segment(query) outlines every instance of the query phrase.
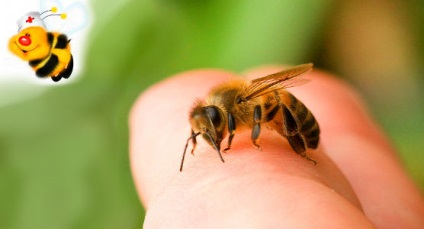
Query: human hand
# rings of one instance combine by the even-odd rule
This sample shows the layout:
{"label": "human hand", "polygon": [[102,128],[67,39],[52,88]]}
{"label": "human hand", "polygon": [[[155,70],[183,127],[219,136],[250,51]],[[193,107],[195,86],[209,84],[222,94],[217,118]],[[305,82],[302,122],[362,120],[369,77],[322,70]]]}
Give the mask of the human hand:
{"label": "human hand", "polygon": [[[306,75],[312,82],[289,90],[312,111],[321,128],[321,139],[318,149],[308,151],[309,155],[319,163],[315,165],[293,151],[286,140],[275,132],[263,128],[259,137],[262,151],[258,151],[251,143],[249,131],[236,132],[231,150],[224,154],[225,163],[221,162],[215,151],[200,138],[194,156],[187,155],[183,172],[178,172],[185,142],[191,133],[187,115],[196,98],[204,98],[211,87],[232,77],[233,73],[216,70],[197,70],[180,74],[157,84],[142,94],[133,107],[130,119],[130,146],[131,166],[137,190],[147,210],[144,227],[149,228],[373,228],[424,228],[424,202],[421,195],[400,164],[393,149],[388,141],[368,115],[361,101],[352,89],[328,73],[314,71]],[[257,78],[282,69],[274,66],[260,68],[247,73],[247,78]]]}

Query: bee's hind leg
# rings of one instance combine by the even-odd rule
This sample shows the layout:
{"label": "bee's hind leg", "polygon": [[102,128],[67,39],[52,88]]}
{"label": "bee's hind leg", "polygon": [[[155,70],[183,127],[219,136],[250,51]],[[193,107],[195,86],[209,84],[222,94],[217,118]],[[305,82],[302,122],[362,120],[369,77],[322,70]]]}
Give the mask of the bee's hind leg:
{"label": "bee's hind leg", "polygon": [[59,75],[57,76],[52,76],[51,79],[55,82],[57,82],[61,80],[62,78],[63,77]]}
{"label": "bee's hind leg", "polygon": [[64,72],[64,73],[63,77],[67,79],[68,78],[69,78],[72,73],[73,69],[73,57],[71,54],[71,58],[69,63]]}
{"label": "bee's hind leg", "polygon": [[71,75],[73,71],[73,56],[71,55],[70,61],[66,67],[58,76],[60,76],[66,79],[68,79]]}
{"label": "bee's hind leg", "polygon": [[73,69],[73,58],[71,54],[71,58],[69,63],[65,69],[56,76],[52,77],[54,76],[51,77],[54,82],[58,82],[59,81],[63,78],[67,79],[68,78],[69,78],[72,73]]}
{"label": "bee's hind leg", "polygon": [[251,136],[253,145],[257,147],[260,151],[261,149],[261,147],[257,143],[260,132],[260,122],[262,118],[262,113],[260,105],[256,105],[254,109],[254,118],[253,116],[254,121],[254,125],[252,129],[252,134]]}
{"label": "bee's hind leg", "polygon": [[313,163],[315,164],[313,165],[317,165],[317,161],[316,161],[308,156],[305,152],[301,152],[303,153],[300,153],[300,155]]}

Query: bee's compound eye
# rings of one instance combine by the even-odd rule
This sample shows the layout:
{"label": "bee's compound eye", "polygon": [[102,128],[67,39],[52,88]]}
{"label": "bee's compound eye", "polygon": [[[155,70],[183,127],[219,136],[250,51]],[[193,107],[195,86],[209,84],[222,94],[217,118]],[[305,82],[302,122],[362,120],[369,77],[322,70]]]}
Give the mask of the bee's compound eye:
{"label": "bee's compound eye", "polygon": [[208,106],[210,107],[206,107],[206,111],[209,117],[214,125],[214,126],[218,126],[221,122],[221,117],[220,112],[217,107],[213,106]]}
{"label": "bee's compound eye", "polygon": [[31,44],[31,40],[29,36],[20,36],[18,40],[21,45],[25,46],[29,46]]}

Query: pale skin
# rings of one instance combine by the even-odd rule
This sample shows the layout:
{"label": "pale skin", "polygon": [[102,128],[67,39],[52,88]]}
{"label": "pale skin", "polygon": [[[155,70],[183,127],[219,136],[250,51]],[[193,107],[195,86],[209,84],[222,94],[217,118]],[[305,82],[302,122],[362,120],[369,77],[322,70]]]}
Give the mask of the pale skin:
{"label": "pale skin", "polygon": [[[293,151],[286,140],[273,131],[263,128],[259,137],[260,151],[253,147],[250,138],[250,130],[236,131],[231,150],[224,154],[225,163],[221,162],[216,152],[200,138],[194,156],[187,154],[183,172],[179,172],[180,161],[186,140],[190,135],[188,113],[196,98],[204,98],[211,87],[237,75],[223,70],[197,70],[179,74],[157,84],[142,94],[135,103],[130,115],[130,148],[131,166],[137,191],[147,211],[144,228],[387,228],[424,228],[424,201],[421,193],[405,171],[397,157],[396,152],[380,129],[370,117],[358,95],[349,86],[327,73],[315,70],[307,75],[311,82],[289,90],[310,109],[319,123],[321,130],[321,140],[317,150],[309,150],[308,155],[319,163],[315,165]],[[248,71],[244,77],[252,79],[282,70],[281,66],[267,66]],[[225,138],[221,147],[225,148],[227,142]]]}

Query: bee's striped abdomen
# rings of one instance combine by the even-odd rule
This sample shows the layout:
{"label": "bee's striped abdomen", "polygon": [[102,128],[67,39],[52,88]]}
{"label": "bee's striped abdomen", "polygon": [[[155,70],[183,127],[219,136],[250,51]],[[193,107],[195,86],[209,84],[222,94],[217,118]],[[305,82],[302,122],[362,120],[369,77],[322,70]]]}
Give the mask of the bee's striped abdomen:
{"label": "bee's striped abdomen", "polygon": [[272,95],[268,96],[263,106],[264,114],[263,122],[268,123],[268,125],[282,135],[287,138],[292,148],[298,153],[308,158],[303,152],[308,148],[316,149],[318,145],[320,130],[317,122],[312,113],[308,110],[304,104],[291,94],[287,92],[279,92],[275,91]]}
{"label": "bee's striped abdomen", "polygon": [[318,146],[320,130],[317,121],[313,115],[306,107],[303,103],[291,94],[287,92],[287,96],[289,97],[290,104],[287,104],[288,107],[297,124],[297,131],[302,137],[307,147],[315,149]]}

